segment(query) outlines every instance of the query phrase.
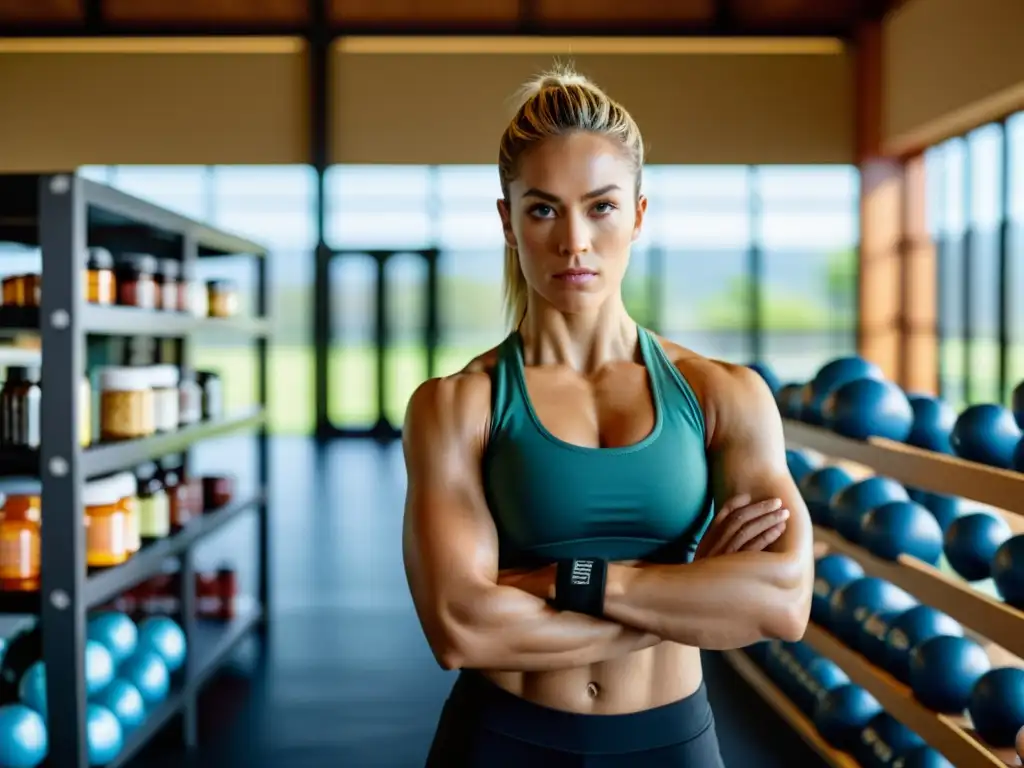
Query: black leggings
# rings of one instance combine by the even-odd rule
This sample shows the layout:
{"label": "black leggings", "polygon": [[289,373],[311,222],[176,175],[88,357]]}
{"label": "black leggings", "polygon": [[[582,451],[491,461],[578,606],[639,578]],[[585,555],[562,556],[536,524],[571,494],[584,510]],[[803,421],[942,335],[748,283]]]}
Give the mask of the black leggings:
{"label": "black leggings", "polygon": [[526,701],[502,689],[475,671],[461,672],[444,707],[425,768],[723,768],[713,717],[703,683],[697,692],[677,702],[635,714],[613,715],[576,714],[552,709]]}

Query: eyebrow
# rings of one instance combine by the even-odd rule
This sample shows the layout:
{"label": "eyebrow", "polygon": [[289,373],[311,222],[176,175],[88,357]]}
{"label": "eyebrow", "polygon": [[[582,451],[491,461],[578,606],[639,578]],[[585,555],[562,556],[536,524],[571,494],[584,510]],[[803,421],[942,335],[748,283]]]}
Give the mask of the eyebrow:
{"label": "eyebrow", "polygon": [[[558,203],[562,202],[560,198],[550,193],[534,188],[530,188],[523,193],[522,198],[534,197],[554,203]],[[611,191],[621,189],[617,184],[611,184],[589,192],[582,196],[583,200],[592,199],[604,195]]]}

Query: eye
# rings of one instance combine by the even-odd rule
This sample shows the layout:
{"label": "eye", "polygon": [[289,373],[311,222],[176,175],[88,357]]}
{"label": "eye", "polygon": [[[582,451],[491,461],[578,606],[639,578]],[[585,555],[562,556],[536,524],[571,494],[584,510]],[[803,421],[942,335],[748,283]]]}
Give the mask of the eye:
{"label": "eye", "polygon": [[548,218],[555,213],[554,208],[552,206],[544,204],[537,204],[530,209],[530,215],[540,218]]}
{"label": "eye", "polygon": [[597,203],[594,207],[594,211],[600,215],[604,215],[609,213],[616,209],[616,206],[612,203],[605,201]]}

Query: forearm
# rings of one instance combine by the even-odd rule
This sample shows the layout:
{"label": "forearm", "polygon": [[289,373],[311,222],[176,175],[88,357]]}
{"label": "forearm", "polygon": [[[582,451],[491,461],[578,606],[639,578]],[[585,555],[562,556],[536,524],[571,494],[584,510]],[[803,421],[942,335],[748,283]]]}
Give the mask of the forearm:
{"label": "forearm", "polygon": [[597,619],[579,614],[554,610],[543,600],[514,587],[497,586],[485,588],[471,599],[451,608],[450,632],[452,653],[445,666],[449,668],[468,668],[516,671],[544,671],[572,668],[614,659],[658,644],[660,639],[643,630],[623,626],[613,621]]}
{"label": "forearm", "polygon": [[677,643],[712,650],[739,648],[768,637],[797,640],[803,634],[809,609],[810,583],[798,558],[773,552],[744,552],[680,565],[609,566],[604,611],[607,618]]}

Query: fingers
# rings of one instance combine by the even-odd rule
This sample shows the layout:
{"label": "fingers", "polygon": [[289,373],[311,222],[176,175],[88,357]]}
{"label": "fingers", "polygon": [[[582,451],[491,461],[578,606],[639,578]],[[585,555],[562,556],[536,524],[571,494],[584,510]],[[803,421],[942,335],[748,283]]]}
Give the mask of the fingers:
{"label": "fingers", "polygon": [[779,536],[784,529],[789,515],[788,510],[778,510],[778,511],[767,514],[750,522],[739,530],[736,535],[731,538],[722,553],[727,554],[744,550],[757,551],[751,543],[764,534],[779,527]]}
{"label": "fingers", "polygon": [[759,535],[750,540],[742,549],[742,551],[762,551],[779,539],[786,529],[786,523],[780,523],[773,526]]}
{"label": "fingers", "polygon": [[719,530],[715,532],[714,542],[708,554],[709,556],[739,551],[752,540],[764,533],[774,526],[785,523],[789,515],[789,511],[781,507],[781,499],[769,499],[737,510],[722,521]]}

